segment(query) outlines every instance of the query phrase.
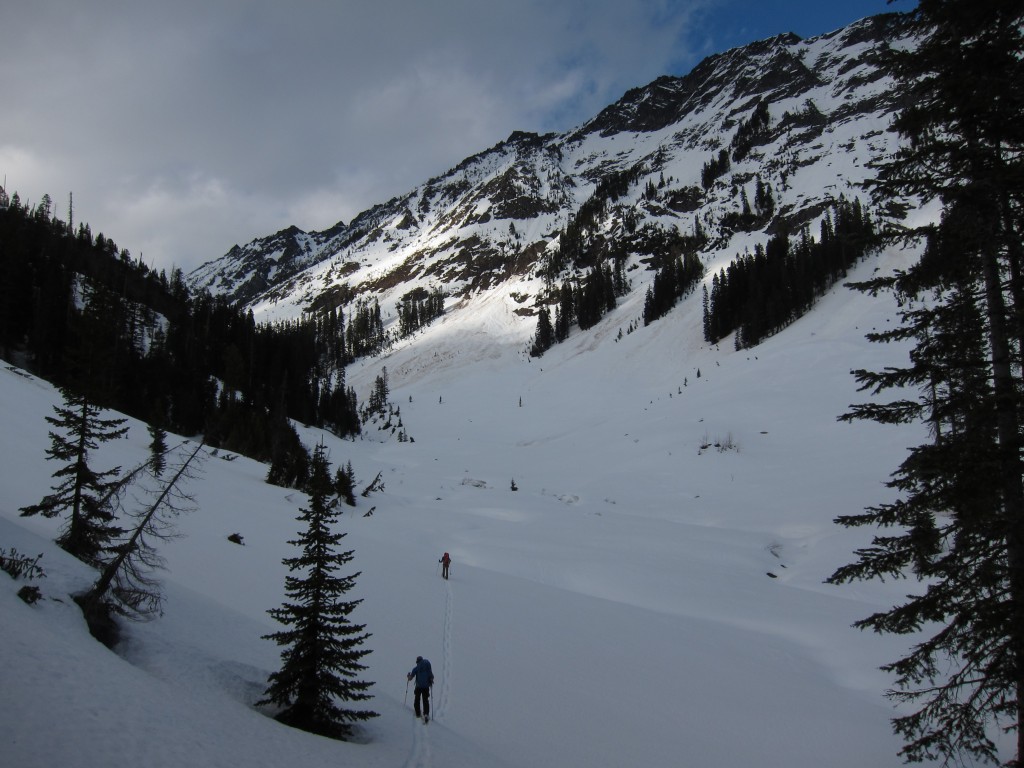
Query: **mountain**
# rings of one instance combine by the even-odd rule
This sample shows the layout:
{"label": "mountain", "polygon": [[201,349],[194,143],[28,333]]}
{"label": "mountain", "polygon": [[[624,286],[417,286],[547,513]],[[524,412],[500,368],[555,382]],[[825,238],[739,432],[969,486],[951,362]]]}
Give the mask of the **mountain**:
{"label": "mountain", "polygon": [[[617,340],[613,330],[636,310],[634,296],[588,333],[578,333],[530,363],[521,359],[518,316],[504,311],[498,294],[482,294],[384,357],[359,361],[348,368],[361,390],[387,365],[394,404],[411,441],[370,425],[353,441],[298,425],[307,446],[325,442],[334,466],[352,464],[361,490],[379,476],[382,487],[344,508],[339,524],[359,575],[350,595],[363,601],[351,616],[371,632],[365,679],[375,681],[369,706],[381,714],[347,744],[288,729],[254,706],[280,662],[278,646],[260,636],[281,628],[265,612],[281,604],[304,494],[264,483],[268,467],[229,451],[210,451],[188,489],[196,507],[171,521],[179,537],[161,544],[164,613],[146,624],[127,623],[116,654],[93,641],[70,595],[87,587],[97,574],[53,545],[61,520],[19,516],[20,507],[38,502],[54,482],[46,420],[61,399],[54,387],[14,367],[0,366],[0,547],[40,558],[47,577],[28,582],[0,575],[0,745],[10,766],[191,768],[354,765],[536,768],[694,765],[721,768],[750,764],[791,768],[898,768],[902,763],[889,719],[900,712],[882,695],[893,679],[878,669],[921,638],[858,632],[851,622],[897,603],[919,584],[905,579],[835,588],[822,582],[869,538],[831,521],[893,497],[883,480],[925,434],[924,427],[837,422],[849,403],[866,400],[849,371],[905,362],[905,344],[870,345],[863,335],[897,321],[895,302],[835,286],[801,319],[750,351],[702,343],[695,302],[687,301],[656,323]],[[96,469],[139,466],[150,455],[147,425],[131,419],[128,435],[89,454]],[[431,659],[436,677],[430,726],[414,721],[405,677],[418,654]],[[852,280],[906,265],[912,256],[897,249],[870,256],[852,270]],[[28,606],[15,596],[26,583],[39,587],[41,600]],[[437,561],[446,550],[454,558],[449,582],[439,578]]]}
{"label": "mountain", "polygon": [[552,283],[584,275],[590,267],[615,259],[631,277],[628,290],[644,295],[665,255],[682,244],[713,270],[780,231],[796,233],[818,220],[836,199],[857,197],[872,160],[892,152],[896,142],[887,125],[899,99],[883,57],[889,46],[906,43],[905,20],[888,13],[806,41],[789,33],[709,57],[683,77],[666,76],[627,93],[588,122],[562,134],[512,133],[506,140],[406,193],[322,232],[307,233],[293,227],[235,248],[189,274],[190,285],[250,306],[258,319],[286,318],[372,300],[393,318],[410,292],[440,290],[448,297],[446,312],[459,311],[460,300],[496,291],[532,331],[538,309],[555,301]]}
{"label": "mountain", "polygon": [[[255,706],[280,661],[279,648],[261,636],[279,629],[266,612],[280,605],[305,494],[265,483],[269,467],[224,448],[210,449],[188,489],[195,507],[171,520],[179,537],[160,545],[166,609],[147,623],[126,623],[115,654],[93,641],[71,596],[89,586],[97,574],[53,544],[62,520],[20,516],[52,486],[47,419],[62,399],[54,387],[13,364],[0,365],[0,556],[42,553],[37,603],[17,599],[25,580],[0,578],[0,743],[11,766],[149,766],[423,766],[519,768],[695,765],[718,768],[749,764],[803,768],[903,765],[889,719],[909,710],[884,698],[893,677],[880,670],[924,637],[859,633],[851,623],[898,603],[922,584],[898,579],[837,587],[823,582],[873,535],[832,521],[895,498],[885,479],[927,433],[926,426],[838,422],[851,403],[869,400],[849,371],[905,364],[909,343],[871,344],[864,335],[900,322],[895,301],[832,285],[807,312],[751,349],[703,338],[701,297],[691,293],[649,326],[639,323],[665,245],[694,247],[710,274],[740,253],[818,219],[836,197],[855,195],[871,161],[896,146],[885,126],[898,98],[880,61],[886,45],[902,40],[900,17],[887,15],[805,42],[786,35],[709,58],[684,78],[659,78],[564,135],[517,134],[409,193],[319,234],[288,229],[236,249],[191,275],[194,283],[249,305],[262,320],[378,299],[394,332],[401,298],[419,288],[446,292],[444,313],[381,352],[351,360],[345,374],[364,399],[387,369],[390,409],[350,438],[295,422],[305,446],[326,445],[334,467],[351,464],[360,490],[338,523],[353,554],[355,621],[366,624],[375,718],[348,744],[286,728]],[[631,284],[599,321],[535,357],[527,354],[539,304],[551,301],[555,283],[607,260],[620,260]],[[130,418],[128,435],[91,453],[96,468],[135,467],[147,459],[151,438],[143,422]],[[405,676],[419,654],[431,659],[436,677],[430,726],[414,721]],[[907,267],[919,254],[887,247],[852,264],[848,279],[863,280]],[[758,174],[772,192],[771,213],[743,210],[743,189],[755,209]],[[437,574],[442,552],[454,558],[449,582]],[[1004,760],[1012,754],[1011,734],[995,734]]]}

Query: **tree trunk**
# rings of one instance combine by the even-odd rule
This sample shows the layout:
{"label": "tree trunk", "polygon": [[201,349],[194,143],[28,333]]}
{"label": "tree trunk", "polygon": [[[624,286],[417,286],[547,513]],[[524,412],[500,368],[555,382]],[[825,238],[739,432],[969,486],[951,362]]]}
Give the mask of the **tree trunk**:
{"label": "tree trunk", "polygon": [[1014,379],[1006,323],[1006,309],[1000,278],[999,264],[990,244],[982,255],[983,274],[986,296],[987,316],[997,420],[997,433],[1001,457],[1002,470],[1000,479],[1003,502],[1001,519],[1007,551],[1011,599],[1010,646],[1013,656],[1015,679],[1015,698],[1017,710],[1017,765],[1024,754],[1024,487],[1022,481],[1024,470],[1020,452],[1019,418],[1017,404],[1017,383]]}
{"label": "tree trunk", "polygon": [[188,466],[204,446],[202,441],[196,448],[175,474],[173,478],[168,482],[159,496],[142,517],[140,522],[127,542],[119,548],[119,553],[111,562],[107,564],[96,583],[79,601],[85,612],[98,605],[109,589],[118,571],[126,559],[135,551],[140,537],[148,524],[163,503],[168,494],[185,472]]}

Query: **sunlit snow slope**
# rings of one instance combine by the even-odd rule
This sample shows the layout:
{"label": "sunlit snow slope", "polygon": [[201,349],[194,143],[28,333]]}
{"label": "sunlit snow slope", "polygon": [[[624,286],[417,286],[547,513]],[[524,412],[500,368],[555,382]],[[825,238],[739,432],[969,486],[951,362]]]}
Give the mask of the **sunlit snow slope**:
{"label": "sunlit snow slope", "polygon": [[[623,304],[596,328],[528,361],[512,303],[493,298],[439,322],[387,357],[351,367],[348,376],[363,398],[384,365],[409,443],[371,426],[354,442],[303,429],[308,444],[325,440],[335,465],[352,461],[361,490],[380,472],[384,487],[346,510],[340,522],[357,571],[355,620],[367,625],[376,718],[349,744],[288,730],[254,709],[280,650],[260,636],[277,628],[265,611],[279,604],[303,494],[263,484],[266,468],[240,457],[210,456],[191,487],[198,509],[176,521],[182,537],[165,545],[166,614],[150,623],[128,625],[117,655],[91,640],[69,595],[89,584],[92,573],[51,545],[59,522],[18,516],[19,507],[38,501],[51,487],[46,417],[59,397],[46,383],[0,368],[0,416],[5,459],[0,465],[0,547],[43,556],[42,602],[29,607],[14,596],[21,583],[0,577],[0,750],[9,766],[281,766],[627,766],[899,766],[880,664],[895,658],[912,639],[861,635],[850,622],[899,600],[915,583],[829,587],[822,582],[868,535],[839,529],[831,519],[891,497],[883,483],[921,431],[835,421],[849,403],[863,399],[848,371],[900,361],[906,350],[866,344],[863,334],[896,321],[892,303],[837,287],[808,316],[753,350],[708,347],[700,340],[699,301],[693,296],[660,322],[623,335],[640,308]],[[414,722],[405,676],[418,654],[432,660],[436,676],[431,725]],[[94,456],[98,468],[143,461],[148,440],[144,426],[133,422],[129,437]],[[854,278],[905,262],[907,254],[891,253],[866,260]],[[449,582],[440,579],[437,562],[444,550],[454,558]]]}

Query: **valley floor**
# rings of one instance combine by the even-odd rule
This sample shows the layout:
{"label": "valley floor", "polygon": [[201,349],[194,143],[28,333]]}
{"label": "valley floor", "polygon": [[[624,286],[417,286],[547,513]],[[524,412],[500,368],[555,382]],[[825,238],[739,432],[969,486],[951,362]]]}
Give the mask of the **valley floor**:
{"label": "valley floor", "polygon": [[[501,323],[478,337],[440,323],[412,348],[352,370],[352,382],[367,387],[382,364],[391,371],[392,399],[413,442],[400,443],[373,429],[355,442],[303,430],[310,443],[325,439],[335,466],[351,460],[362,488],[380,471],[384,486],[341,516],[357,579],[355,619],[370,631],[367,679],[375,681],[372,707],[379,713],[350,744],[335,742],[285,728],[252,708],[279,662],[278,647],[260,636],[277,628],[265,611],[283,602],[284,565],[304,495],[263,484],[266,468],[240,457],[210,455],[192,486],[198,509],[176,521],[182,537],[165,545],[166,613],[150,623],[128,625],[117,655],[92,642],[68,594],[87,585],[93,574],[51,545],[58,521],[19,517],[18,508],[37,501],[50,487],[45,418],[59,396],[45,383],[0,367],[0,416],[7,459],[0,466],[0,546],[43,556],[42,602],[30,607],[16,598],[17,582],[0,580],[0,747],[11,766],[279,766],[505,766],[512,768],[646,766],[833,768],[901,765],[884,690],[892,682],[876,667],[899,656],[909,640],[863,635],[850,623],[901,598],[914,583],[828,587],[822,581],[865,541],[864,534],[840,529],[831,520],[887,498],[884,481],[920,433],[835,420],[849,403],[862,400],[848,371],[897,359],[900,350],[871,348],[862,335],[894,317],[887,303],[835,289],[812,314],[755,350],[707,349],[694,334],[692,307],[616,341],[616,323],[629,321],[625,306],[585,353],[568,342],[537,361],[522,358],[520,339],[504,339]],[[436,678],[431,724],[414,721],[405,676],[419,654],[431,659]],[[104,466],[135,466],[149,442],[143,425],[133,424],[128,439],[105,448],[98,458]],[[438,561],[445,550],[453,556],[450,580],[440,579]]]}

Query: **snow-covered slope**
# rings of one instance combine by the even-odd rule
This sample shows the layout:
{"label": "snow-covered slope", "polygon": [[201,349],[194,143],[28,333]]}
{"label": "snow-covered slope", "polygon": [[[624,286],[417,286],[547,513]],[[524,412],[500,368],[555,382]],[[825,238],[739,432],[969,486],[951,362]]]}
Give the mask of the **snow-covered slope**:
{"label": "snow-covered slope", "polygon": [[[363,400],[385,367],[403,433],[370,427],[354,442],[302,427],[306,443],[326,442],[334,466],[352,462],[360,489],[380,474],[384,486],[343,514],[344,546],[355,550],[357,620],[371,632],[368,673],[377,713],[352,743],[335,742],[285,728],[254,708],[279,660],[279,648],[260,636],[278,628],[265,612],[282,603],[285,568],[304,495],[264,484],[267,468],[241,457],[211,454],[191,486],[198,509],[176,520],[181,538],[164,544],[166,613],[150,623],[129,625],[116,655],[93,641],[70,597],[95,575],[51,544],[60,523],[17,514],[51,488],[46,417],[60,397],[47,383],[0,367],[0,548],[43,556],[42,600],[31,607],[14,596],[21,585],[0,574],[0,764],[22,768],[140,766],[302,766],[563,768],[567,766],[848,767],[900,765],[881,664],[897,658],[914,639],[862,635],[850,623],[901,600],[913,582],[828,587],[823,582],[871,533],[835,527],[833,518],[891,498],[883,483],[923,430],[836,422],[849,403],[862,400],[849,371],[900,362],[907,350],[866,344],[863,334],[896,322],[892,303],[835,287],[807,315],[754,349],[736,352],[731,337],[712,347],[702,340],[699,290],[647,328],[640,321],[649,274],[643,252],[631,252],[633,289],[598,324],[531,360],[525,353],[536,322],[529,314],[545,286],[538,270],[564,227],[602,182],[622,173],[630,187],[590,226],[590,244],[612,243],[628,234],[625,220],[689,233],[700,222],[711,238],[701,257],[712,269],[769,236],[772,224],[751,232],[728,232],[721,224],[759,174],[773,189],[780,221],[811,222],[831,198],[854,193],[869,160],[893,148],[887,117],[896,97],[877,59],[899,22],[887,16],[804,42],[787,35],[710,58],[685,78],[664,78],[629,93],[586,125],[559,137],[519,134],[405,195],[320,234],[290,229],[241,247],[192,274],[192,283],[248,303],[264,320],[373,295],[387,312],[411,288],[441,286],[451,294],[443,316],[379,357],[356,361],[346,375]],[[760,103],[768,106],[771,128],[693,206],[703,164],[726,147]],[[414,722],[405,676],[419,654],[432,660],[436,677],[431,725]],[[99,468],[138,465],[149,441],[144,425],[133,422],[128,439],[107,445],[93,457]],[[906,265],[913,254],[894,250],[867,258],[851,279]],[[450,581],[440,579],[437,560],[445,550],[453,556]]]}
{"label": "snow-covered slope", "polygon": [[[623,305],[594,328],[528,363],[516,314],[494,294],[472,297],[467,313],[451,314],[390,355],[349,370],[356,387],[367,386],[385,365],[410,443],[375,430],[352,442],[304,429],[306,441],[326,440],[335,465],[351,461],[362,489],[379,471],[385,485],[341,518],[357,571],[355,620],[367,624],[376,718],[353,743],[334,742],[288,729],[253,709],[280,650],[259,636],[277,628],[264,611],[279,604],[302,494],[263,484],[266,468],[240,457],[211,456],[192,486],[199,509],[176,522],[183,538],[165,544],[167,611],[149,624],[129,625],[118,655],[93,642],[68,595],[88,584],[91,573],[52,545],[57,522],[18,516],[18,507],[37,501],[50,487],[45,417],[58,397],[46,383],[0,368],[0,418],[5,459],[0,465],[0,546],[43,556],[42,601],[29,607],[14,596],[21,583],[0,576],[0,750],[9,766],[331,766],[518,767],[698,765],[713,768],[750,764],[794,768],[899,766],[880,664],[895,658],[913,639],[863,635],[850,622],[899,600],[913,583],[829,587],[822,582],[867,535],[838,528],[830,520],[889,497],[883,481],[920,434],[916,429],[836,422],[847,404],[861,399],[848,370],[900,360],[903,349],[868,345],[862,335],[895,320],[892,304],[836,287],[810,314],[752,351],[707,347],[700,339],[693,298],[656,324],[619,336],[639,308]],[[426,727],[413,719],[404,676],[420,653],[434,662],[434,721]],[[128,439],[103,447],[96,464],[134,466],[144,455],[149,435],[134,423]],[[855,277],[906,262],[907,253],[886,253],[861,264]],[[449,582],[439,578],[437,560],[447,550],[454,558]],[[245,546],[226,540],[237,531]]]}
{"label": "snow-covered slope", "polygon": [[[558,280],[584,273],[597,257],[626,253],[634,293],[643,297],[652,279],[650,232],[705,233],[708,238],[699,255],[713,268],[787,225],[794,232],[817,219],[834,199],[862,195],[858,185],[869,175],[867,163],[892,151],[896,139],[887,129],[899,96],[882,58],[889,46],[907,44],[903,17],[893,13],[861,21],[835,32],[808,40],[783,35],[709,57],[684,77],[665,77],[629,92],[586,124],[561,134],[539,135],[517,131],[496,146],[472,156],[448,172],[324,232],[306,233],[294,227],[234,249],[189,274],[190,284],[251,306],[258,320],[293,318],[308,312],[347,306],[356,297],[378,301],[386,316],[412,289],[442,289],[452,298],[447,311],[463,311],[457,300],[490,292],[517,295],[522,324],[533,329],[537,307],[552,299],[541,276],[569,223],[580,224],[583,246],[589,255],[564,269]],[[759,180],[773,197],[774,209],[742,233],[728,217],[742,211],[744,196],[753,205]],[[724,151],[731,157],[730,168],[706,186],[703,169]],[[767,122],[754,131],[750,125],[759,108],[767,111]]]}

